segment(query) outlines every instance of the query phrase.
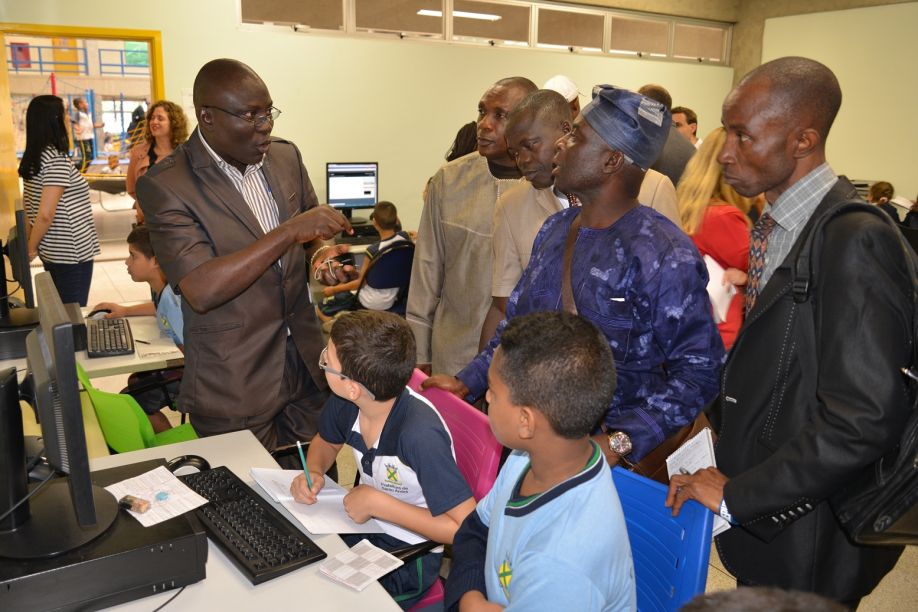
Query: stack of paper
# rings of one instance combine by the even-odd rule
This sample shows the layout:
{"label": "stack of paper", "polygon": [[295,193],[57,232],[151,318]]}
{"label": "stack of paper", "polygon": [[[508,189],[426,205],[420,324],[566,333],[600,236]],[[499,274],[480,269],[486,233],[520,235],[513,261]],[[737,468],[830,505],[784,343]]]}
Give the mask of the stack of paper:
{"label": "stack of paper", "polygon": [[381,577],[403,565],[402,561],[389,553],[373,545],[368,541],[364,539],[351,548],[322,563],[319,567],[320,572],[335,581],[357,591],[361,591]]}
{"label": "stack of paper", "polygon": [[726,321],[727,313],[730,305],[737,292],[736,287],[730,283],[724,284],[723,281],[725,270],[712,258],[707,254],[703,258],[707,268],[709,276],[709,281],[707,285],[707,290],[712,304],[715,323],[721,323]]}
{"label": "stack of paper", "polygon": [[296,502],[290,492],[291,482],[299,475],[304,473],[300,470],[292,470],[252,468],[251,473],[254,480],[276,501],[281,504],[312,534],[318,535],[323,534],[380,533],[384,531],[382,527],[376,520],[372,519],[362,524],[355,523],[347,514],[343,505],[343,500],[348,491],[327,477],[315,504],[309,505]]}
{"label": "stack of paper", "polygon": [[[709,467],[716,467],[712,434],[710,428],[705,428],[689,440],[666,459],[668,473],[670,477],[676,474],[692,474],[701,469]],[[730,524],[718,514],[715,514],[712,535],[715,536],[730,528]]]}

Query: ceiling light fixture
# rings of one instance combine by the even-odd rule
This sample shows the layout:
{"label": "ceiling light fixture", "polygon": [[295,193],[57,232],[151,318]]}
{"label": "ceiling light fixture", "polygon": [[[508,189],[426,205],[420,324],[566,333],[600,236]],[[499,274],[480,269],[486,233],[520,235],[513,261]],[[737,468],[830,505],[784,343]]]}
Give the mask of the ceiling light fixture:
{"label": "ceiling light fixture", "polygon": [[[455,17],[474,19],[493,22],[502,19],[503,16],[491,14],[461,11],[453,11],[452,14]],[[442,11],[438,10],[422,9],[416,13],[421,16],[442,17]]]}

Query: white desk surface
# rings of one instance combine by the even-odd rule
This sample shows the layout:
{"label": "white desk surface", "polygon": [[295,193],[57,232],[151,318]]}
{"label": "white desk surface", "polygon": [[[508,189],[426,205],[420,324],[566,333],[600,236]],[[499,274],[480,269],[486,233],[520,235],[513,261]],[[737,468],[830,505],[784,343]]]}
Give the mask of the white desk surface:
{"label": "white desk surface", "polygon": [[[135,352],[130,355],[96,358],[89,358],[85,350],[76,353],[77,360],[91,378],[97,378],[135,372],[164,369],[184,365],[184,356],[170,338],[161,334],[155,316],[136,316],[128,318],[135,344]],[[15,367],[23,376],[27,365],[26,358],[0,361],[0,367]],[[143,340],[150,344],[145,344],[137,340]]]}
{"label": "white desk surface", "polygon": [[[374,583],[359,594],[318,574],[318,562],[254,587],[237,569],[217,545],[210,540],[205,580],[188,586],[164,609],[168,611],[193,610],[272,610],[364,611],[400,610],[398,606],[379,583]],[[249,431],[245,430],[202,439],[90,460],[91,469],[98,470],[156,458],[171,458],[186,454],[197,454],[207,459],[213,468],[224,464],[251,486],[253,482],[249,472],[251,467],[278,468],[277,463]],[[178,591],[172,590],[111,608],[115,610],[152,610],[163,604]],[[338,535],[308,535],[331,557],[347,548]],[[271,502],[287,519],[292,518],[280,504]],[[271,500],[256,484],[253,489],[266,499]],[[295,526],[301,527],[295,520],[290,520]]]}

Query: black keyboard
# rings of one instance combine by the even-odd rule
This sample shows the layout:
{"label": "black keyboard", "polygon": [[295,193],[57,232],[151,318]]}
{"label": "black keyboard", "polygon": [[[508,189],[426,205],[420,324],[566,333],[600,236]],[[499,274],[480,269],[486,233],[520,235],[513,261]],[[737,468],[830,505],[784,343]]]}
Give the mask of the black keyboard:
{"label": "black keyboard", "polygon": [[375,233],[371,235],[357,235],[353,236],[345,234],[341,234],[335,237],[336,244],[361,245],[369,245],[380,241],[380,236]]}
{"label": "black keyboard", "polygon": [[210,538],[224,550],[242,573],[255,585],[272,579],[327,557],[326,553],[301,531],[293,526],[281,513],[226,467],[220,467],[179,477],[184,483],[211,502],[196,509],[196,515],[205,526]]}
{"label": "black keyboard", "polygon": [[125,318],[116,318],[112,319],[86,319],[87,351],[90,358],[133,354],[135,352],[133,339],[129,323]]}

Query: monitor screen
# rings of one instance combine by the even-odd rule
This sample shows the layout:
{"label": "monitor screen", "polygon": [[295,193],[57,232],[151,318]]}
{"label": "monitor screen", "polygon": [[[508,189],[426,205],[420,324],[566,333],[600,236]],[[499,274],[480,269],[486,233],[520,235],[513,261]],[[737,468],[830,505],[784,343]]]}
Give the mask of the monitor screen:
{"label": "monitor screen", "polygon": [[327,201],[333,207],[346,210],[365,208],[373,208],[377,202],[378,196],[378,162],[350,162],[348,163],[327,163],[326,171],[327,185]]}
{"label": "monitor screen", "polygon": [[8,236],[7,247],[12,276],[22,289],[24,294],[25,307],[34,308],[35,304],[30,266],[28,255],[28,233],[25,213],[20,207],[15,210],[15,224],[10,230]]}

